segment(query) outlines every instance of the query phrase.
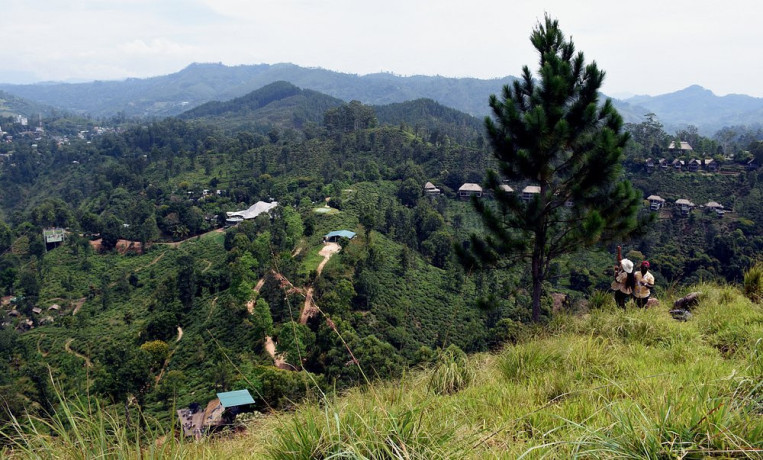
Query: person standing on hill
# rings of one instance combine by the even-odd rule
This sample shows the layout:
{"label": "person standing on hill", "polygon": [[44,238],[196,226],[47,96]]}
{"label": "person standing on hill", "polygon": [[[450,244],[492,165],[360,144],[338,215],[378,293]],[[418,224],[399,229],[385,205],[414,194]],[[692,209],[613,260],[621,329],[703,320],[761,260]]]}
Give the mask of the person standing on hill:
{"label": "person standing on hill", "polygon": [[614,296],[617,304],[620,308],[625,309],[626,302],[629,296],[633,294],[636,284],[636,280],[633,271],[634,266],[633,262],[628,259],[622,259],[620,263],[620,268],[616,274],[615,281],[612,285],[612,289],[615,290]]}
{"label": "person standing on hill", "polygon": [[635,273],[635,287],[633,294],[637,305],[641,308],[645,307],[651,294],[651,290],[654,286],[655,280],[653,275],[649,271],[650,265],[648,261],[642,261],[639,272]]}

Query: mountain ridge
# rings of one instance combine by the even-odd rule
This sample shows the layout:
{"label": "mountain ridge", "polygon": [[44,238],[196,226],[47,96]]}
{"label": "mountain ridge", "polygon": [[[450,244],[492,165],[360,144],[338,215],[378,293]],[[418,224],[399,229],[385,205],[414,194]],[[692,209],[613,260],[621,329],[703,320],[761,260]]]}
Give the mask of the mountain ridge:
{"label": "mountain ridge", "polygon": [[[513,76],[487,79],[416,75],[402,76],[391,73],[353,74],[312,67],[302,67],[289,63],[228,66],[220,63],[192,63],[179,71],[168,75],[145,78],[132,78],[116,81],[95,81],[87,83],[60,83],[50,82],[22,85],[0,84],[0,91],[41,104],[76,113],[99,117],[109,117],[118,114],[142,117],[156,117],[175,116],[211,101],[227,101],[241,97],[274,82],[286,81],[300,88],[312,90],[345,101],[357,100],[368,105],[383,105],[421,99],[428,99],[476,117],[489,115],[488,97],[492,94],[498,94],[503,86],[515,80]],[[763,99],[740,94],[717,96],[710,90],[695,84],[674,92],[653,96],[641,95],[612,100],[626,122],[640,122],[647,113],[654,113],[667,129],[673,131],[693,124],[703,133],[710,134],[725,126],[754,124],[763,121]]]}

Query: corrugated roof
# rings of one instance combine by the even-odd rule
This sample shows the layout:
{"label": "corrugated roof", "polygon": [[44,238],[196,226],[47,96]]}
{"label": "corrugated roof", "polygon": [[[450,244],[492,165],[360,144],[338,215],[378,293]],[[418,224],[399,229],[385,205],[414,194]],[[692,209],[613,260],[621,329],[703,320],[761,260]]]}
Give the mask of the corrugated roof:
{"label": "corrugated roof", "polygon": [[338,231],[333,231],[325,235],[325,238],[329,238],[337,236],[346,238],[351,239],[355,237],[356,233],[346,230],[340,230]]}
{"label": "corrugated roof", "polygon": [[655,195],[651,195],[646,199],[649,201],[657,201],[664,202],[665,200],[659,196]]}
{"label": "corrugated roof", "polygon": [[540,193],[541,189],[541,187],[539,186],[527,186],[523,189],[523,193],[527,193],[536,194]]}
{"label": "corrugated roof", "polygon": [[216,393],[221,405],[225,408],[240,406],[250,404],[254,404],[254,400],[246,388],[242,390],[233,391],[221,393]]}
{"label": "corrugated roof", "polygon": [[268,203],[260,201],[255,204],[251,206],[246,210],[226,213],[228,218],[239,217],[245,219],[252,219],[256,217],[264,212],[268,212],[272,209],[276,207],[279,203],[275,202]]}
{"label": "corrugated roof", "polygon": [[508,193],[514,192],[513,191],[513,190],[510,186],[505,184],[498,185],[500,189]]}

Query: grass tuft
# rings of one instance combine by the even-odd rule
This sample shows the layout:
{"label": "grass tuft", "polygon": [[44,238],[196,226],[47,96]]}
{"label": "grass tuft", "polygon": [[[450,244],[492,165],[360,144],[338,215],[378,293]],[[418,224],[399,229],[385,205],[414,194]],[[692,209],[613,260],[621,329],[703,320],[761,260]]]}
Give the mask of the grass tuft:
{"label": "grass tuft", "polygon": [[450,345],[449,347],[439,352],[434,369],[430,378],[428,386],[429,390],[438,395],[453,394],[468,386],[475,379],[475,372],[470,363],[466,354],[455,345]]}
{"label": "grass tuft", "polygon": [[763,300],[763,263],[759,262],[745,272],[743,282],[745,295],[754,302],[759,303]]}

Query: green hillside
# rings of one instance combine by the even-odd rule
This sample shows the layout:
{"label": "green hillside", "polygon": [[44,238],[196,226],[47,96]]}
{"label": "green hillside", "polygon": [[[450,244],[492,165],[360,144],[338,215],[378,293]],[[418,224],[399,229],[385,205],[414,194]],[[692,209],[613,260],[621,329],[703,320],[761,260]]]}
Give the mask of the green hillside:
{"label": "green hillside", "polygon": [[[258,454],[289,457],[290,435],[328,457],[332,453],[411,452],[410,457],[426,458],[521,454],[563,456],[591,448],[651,436],[678,449],[758,448],[759,418],[746,404],[759,396],[743,380],[754,375],[761,324],[759,305],[744,300],[733,286],[758,261],[763,250],[760,172],[741,161],[754,157],[741,140],[724,147],[742,160],[726,159],[721,172],[646,172],[643,161],[654,152],[668,156],[665,132],[653,144],[633,126],[621,181],[629,178],[644,197],[659,193],[671,203],[634,237],[555,258],[542,287],[542,311],[535,325],[530,322],[531,273],[519,256],[495,270],[464,270],[455,253],[485,231],[471,201],[458,196],[463,183],[484,184],[487,170],[496,166],[479,120],[425,99],[379,107],[337,100],[281,82],[233,101],[207,104],[180,117],[136,123],[121,118],[104,123],[61,115],[33,137],[24,135],[0,144],[0,288],[4,300],[0,312],[0,393],[9,410],[0,415],[0,432],[11,434],[16,419],[57,423],[52,414],[86,410],[86,417],[60,421],[68,430],[98,419],[93,413],[113,414],[111,432],[139,440],[151,456],[245,457],[255,443]],[[248,422],[251,441],[153,444],[177,424],[175,409],[206,403],[219,392],[246,388],[255,396],[258,416]],[[651,261],[660,308],[620,313],[606,307],[616,244],[630,259]],[[684,324],[670,319],[665,311],[675,297],[701,281],[707,293],[693,320]],[[674,213],[673,201],[682,196],[696,201],[719,200],[732,211],[721,217],[697,208],[686,217]],[[270,212],[234,225],[225,213],[244,210],[258,202],[279,202]],[[452,396],[433,396],[427,388],[437,359],[446,360],[434,381],[451,381]],[[324,244],[323,236],[338,229],[356,233],[335,247]],[[44,242],[43,231],[52,227],[67,229],[64,242]],[[56,428],[49,426],[24,444],[39,447]],[[642,436],[616,431],[617,420],[630,420]],[[681,399],[692,375],[701,399]],[[668,436],[652,423],[678,416]],[[717,142],[696,134],[696,144],[717,152]],[[716,421],[732,428],[726,439],[712,429]],[[119,447],[128,458],[136,456],[132,442]],[[424,195],[427,181],[436,185],[440,194]],[[519,194],[529,180],[508,183]],[[481,202],[496,209],[498,201],[484,195]],[[646,388],[661,388],[661,398],[647,395]],[[474,354],[463,372],[463,352]],[[704,445],[697,430],[713,438]],[[659,403],[676,409],[661,413]]]}
{"label": "green hillside", "polygon": [[[690,287],[703,295],[689,322],[675,321],[666,311],[673,297],[663,297],[663,306],[654,309],[617,311],[610,301],[583,315],[560,315],[545,327],[519,327],[512,332],[509,343],[494,353],[472,355],[467,361],[452,353],[430,357],[432,361],[396,380],[369,383],[339,396],[320,396],[316,403],[300,405],[293,412],[262,414],[243,422],[244,432],[194,443],[163,438],[163,431],[155,432],[141,443],[141,455],[152,458],[328,458],[336,456],[358,458],[573,458],[701,458],[712,457],[757,458],[763,450],[762,378],[763,374],[763,309],[746,298],[735,286],[704,284]],[[43,450],[54,456],[101,456],[106,445],[113,455],[132,457],[138,454],[135,442],[119,437],[125,431],[118,421],[69,401],[70,414],[62,414],[63,424],[73,420],[78,437],[63,439],[40,434],[17,438],[19,458],[31,457]],[[313,381],[304,383],[318,391]]]}

